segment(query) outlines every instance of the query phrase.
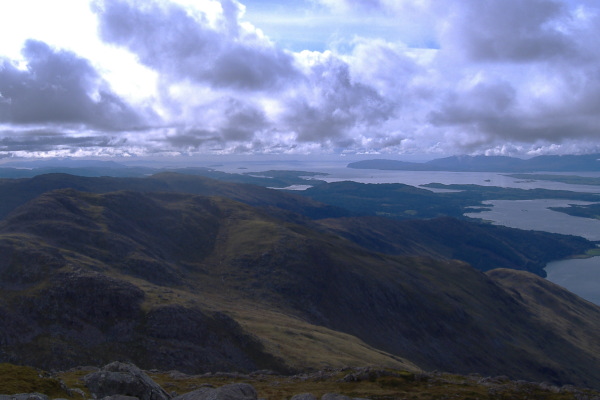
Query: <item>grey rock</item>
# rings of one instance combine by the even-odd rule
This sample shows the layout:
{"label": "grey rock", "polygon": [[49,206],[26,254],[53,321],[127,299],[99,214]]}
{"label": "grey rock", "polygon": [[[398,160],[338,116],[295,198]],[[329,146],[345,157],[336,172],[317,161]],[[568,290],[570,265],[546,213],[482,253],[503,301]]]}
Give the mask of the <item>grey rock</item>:
{"label": "grey rock", "polygon": [[205,386],[190,392],[177,396],[171,400],[199,400],[208,398],[212,393],[217,390],[211,387]]}
{"label": "grey rock", "polygon": [[317,400],[317,397],[311,393],[300,393],[302,394],[297,394],[292,397],[291,400]]}
{"label": "grey rock", "polygon": [[48,400],[48,396],[45,395],[40,393],[21,393],[23,394],[4,395],[0,395],[0,400]]}
{"label": "grey rock", "polygon": [[111,396],[107,396],[102,399],[103,400],[140,400],[136,397],[123,395],[113,395]]}
{"label": "grey rock", "polygon": [[326,393],[328,394],[324,394],[321,398],[321,400],[369,400],[367,399],[357,398],[353,398],[343,395],[335,393]]}
{"label": "grey rock", "polygon": [[[89,388],[94,398],[101,399],[111,396],[117,395],[135,397],[140,400],[169,400],[170,398],[167,392],[152,380],[149,376],[134,365],[120,362],[114,362],[107,365],[99,371],[86,375],[84,378],[85,385]],[[120,398],[115,400],[126,400]]]}
{"label": "grey rock", "polygon": [[257,400],[258,396],[254,387],[245,383],[235,383],[216,388],[204,387],[189,393],[184,394],[173,399],[174,400]]}
{"label": "grey rock", "polygon": [[326,393],[328,394],[324,394],[321,398],[321,400],[351,400],[353,399],[347,396],[335,393]]}
{"label": "grey rock", "polygon": [[75,395],[77,395],[83,399],[87,398],[86,397],[86,395],[84,391],[80,389],[76,388],[67,388],[67,391],[71,397],[75,397]]}

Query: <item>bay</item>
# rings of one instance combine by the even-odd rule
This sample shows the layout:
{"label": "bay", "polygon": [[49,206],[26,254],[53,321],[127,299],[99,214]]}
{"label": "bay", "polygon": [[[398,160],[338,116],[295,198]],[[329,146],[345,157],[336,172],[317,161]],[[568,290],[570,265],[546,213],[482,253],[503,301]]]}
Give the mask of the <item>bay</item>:
{"label": "bay", "polygon": [[[316,161],[307,162],[297,161],[293,163],[272,161],[269,162],[247,162],[225,163],[221,165],[211,167],[217,170],[230,173],[244,173],[261,172],[271,170],[298,170],[310,172],[319,172],[329,174],[325,176],[319,176],[314,178],[328,182],[351,181],[362,183],[400,183],[415,186],[419,186],[430,183],[455,184],[474,184],[484,186],[494,186],[511,188],[532,189],[538,188],[554,190],[566,190],[589,193],[600,193],[600,186],[578,185],[550,181],[514,178],[503,173],[485,172],[418,171],[374,170],[347,168],[345,163],[325,161],[320,162]],[[600,171],[590,173],[582,173],[581,176],[600,176]]]}
{"label": "bay", "polygon": [[[594,241],[600,241],[600,220],[572,216],[548,209],[548,207],[564,207],[570,204],[590,204],[585,202],[577,201],[545,199],[541,200],[519,200],[515,201],[503,200],[497,200],[486,202],[494,206],[491,210],[479,213],[470,213],[465,215],[492,221],[496,224],[527,230],[537,230],[565,234],[581,236]],[[586,259],[570,259],[551,262],[545,268],[548,280],[561,286],[583,298],[600,306],[600,256]]]}
{"label": "bay", "polygon": [[593,241],[600,241],[600,220],[571,216],[567,214],[551,210],[548,207],[566,207],[571,204],[578,205],[592,204],[582,201],[550,199],[538,199],[536,200],[494,200],[483,203],[492,206],[491,210],[477,213],[465,213],[466,216],[490,221],[496,224],[527,230],[536,230],[563,234],[580,236]]}
{"label": "bay", "polygon": [[585,259],[565,260],[551,262],[546,266],[547,278],[550,281],[570,290],[579,296],[595,304],[600,305],[600,256]]}

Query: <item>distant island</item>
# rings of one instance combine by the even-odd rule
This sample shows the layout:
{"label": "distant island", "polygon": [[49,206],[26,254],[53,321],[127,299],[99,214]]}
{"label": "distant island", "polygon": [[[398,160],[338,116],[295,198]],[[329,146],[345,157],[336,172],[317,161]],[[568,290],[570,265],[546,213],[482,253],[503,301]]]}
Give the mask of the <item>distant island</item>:
{"label": "distant island", "polygon": [[465,155],[442,158],[421,163],[384,159],[377,159],[354,162],[347,165],[348,168],[361,169],[394,170],[417,171],[441,171],[464,172],[532,172],[538,171],[557,172],[590,171],[600,171],[600,154],[587,154],[585,155],[559,155],[539,156],[529,159],[501,156],[471,156]]}

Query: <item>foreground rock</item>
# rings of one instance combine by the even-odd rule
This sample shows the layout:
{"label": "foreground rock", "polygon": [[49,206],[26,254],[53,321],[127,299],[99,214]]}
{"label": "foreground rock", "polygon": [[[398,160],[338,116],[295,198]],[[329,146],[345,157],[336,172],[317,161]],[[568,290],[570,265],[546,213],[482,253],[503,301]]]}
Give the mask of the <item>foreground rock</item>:
{"label": "foreground rock", "polygon": [[[152,371],[152,376],[161,382],[164,387],[185,394],[172,398],[148,375],[134,365],[116,362],[85,376],[83,380],[90,390],[91,396],[87,396],[78,389],[69,389],[63,380],[81,376],[80,372],[89,368],[83,368],[52,374],[38,370],[34,379],[23,374],[19,375],[23,379],[18,386],[13,378],[14,369],[5,369],[5,373],[0,373],[0,393],[22,393],[9,395],[0,395],[0,400],[56,400],[68,398],[114,400],[258,400],[259,396],[268,399],[315,400],[344,400],[429,398],[464,399],[468,398],[529,400],[533,399],[576,400],[600,400],[600,392],[570,385],[556,386],[546,382],[540,383],[510,380],[507,376],[482,376],[478,374],[460,375],[438,372],[413,372],[374,367],[329,369],[294,375],[283,375],[265,374],[260,371],[248,375],[233,373],[216,373],[197,375],[188,375],[175,371],[166,372]],[[62,392],[47,384],[51,381],[61,381]]]}
{"label": "foreground rock", "polygon": [[114,362],[103,367],[100,371],[89,374],[84,377],[84,381],[94,398],[103,398],[111,396],[129,396],[137,398],[140,400],[169,400],[170,396],[165,390],[152,380],[149,376],[134,365],[118,362]]}
{"label": "foreground rock", "polygon": [[235,383],[216,388],[204,387],[177,397],[173,398],[173,400],[257,400],[258,396],[254,387],[245,383]]}
{"label": "foreground rock", "polygon": [[0,400],[48,400],[48,396],[44,394],[38,393],[21,393],[23,394],[5,395],[0,395]]}

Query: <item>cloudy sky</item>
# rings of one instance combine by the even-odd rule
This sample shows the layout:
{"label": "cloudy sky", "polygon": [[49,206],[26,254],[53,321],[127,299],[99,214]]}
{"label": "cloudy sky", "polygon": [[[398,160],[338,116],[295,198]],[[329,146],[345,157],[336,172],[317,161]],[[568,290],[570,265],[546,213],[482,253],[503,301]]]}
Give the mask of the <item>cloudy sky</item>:
{"label": "cloudy sky", "polygon": [[595,0],[94,0],[21,0],[0,3],[0,157],[99,156],[156,156],[214,154],[352,154],[405,155],[497,154],[523,156],[572,153],[600,152],[600,4]]}

